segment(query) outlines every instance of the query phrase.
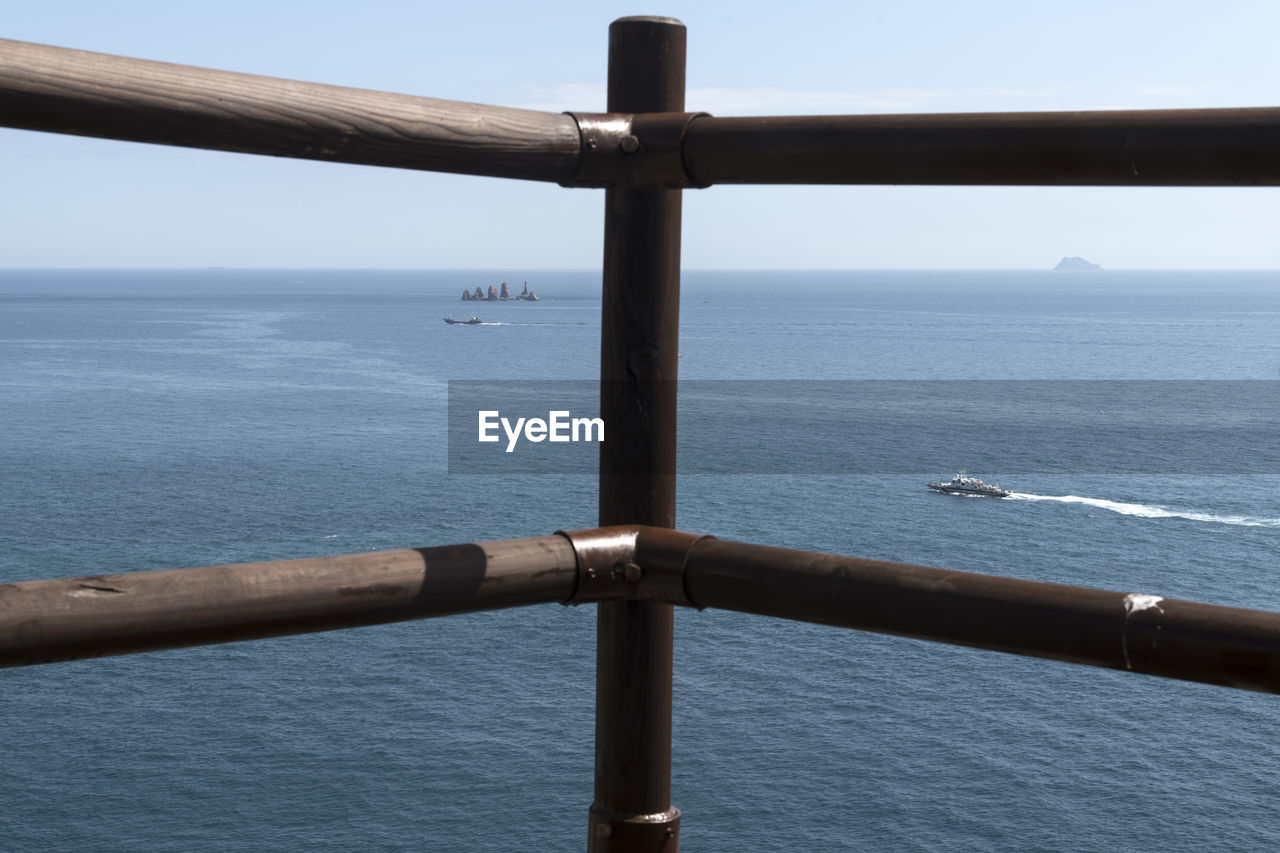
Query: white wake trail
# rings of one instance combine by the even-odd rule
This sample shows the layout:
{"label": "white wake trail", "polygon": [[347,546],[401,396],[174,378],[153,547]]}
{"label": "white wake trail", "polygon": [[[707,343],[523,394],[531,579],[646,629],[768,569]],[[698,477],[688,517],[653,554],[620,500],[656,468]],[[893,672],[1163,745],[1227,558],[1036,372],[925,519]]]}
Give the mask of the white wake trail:
{"label": "white wake trail", "polygon": [[1175,518],[1248,527],[1273,527],[1280,528],[1280,518],[1269,518],[1234,515],[1221,515],[1168,508],[1162,506],[1120,502],[1072,495],[1060,496],[1051,496],[1020,493],[1013,493],[1009,498],[1015,500],[1047,501],[1082,504],[1130,516],[1145,518]]}

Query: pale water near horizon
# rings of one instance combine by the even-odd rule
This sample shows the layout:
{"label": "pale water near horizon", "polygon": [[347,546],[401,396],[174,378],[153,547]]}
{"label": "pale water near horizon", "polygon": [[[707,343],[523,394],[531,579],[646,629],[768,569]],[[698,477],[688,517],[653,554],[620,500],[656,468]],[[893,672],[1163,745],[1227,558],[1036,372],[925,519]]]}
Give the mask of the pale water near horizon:
{"label": "pale water near horizon", "polygon": [[[597,273],[206,271],[0,271],[0,582],[421,546],[542,534],[595,522],[595,484],[591,476],[450,474],[445,419],[450,379],[595,379],[600,348]],[[0,680],[5,759],[0,764],[0,850],[446,850],[583,849],[591,786],[595,609],[546,606],[296,637],[3,671]],[[677,612],[673,786],[685,850],[1268,850],[1280,835],[1280,706],[1269,696],[725,612]],[[680,376],[700,380],[1280,380],[1280,275],[1273,273],[768,272],[685,273]],[[909,458],[893,473],[689,473],[679,479],[679,527],[740,540],[1261,609],[1280,610],[1280,471],[1257,471],[1256,431],[1209,447],[1232,473],[1100,470],[1083,454],[1063,470],[973,470],[1015,491],[1008,501],[932,494],[923,484],[955,470],[912,470]],[[460,292],[504,279],[542,294],[541,303],[461,303]],[[760,455],[798,439],[757,429]],[[444,326],[442,317],[475,314],[484,326]],[[841,440],[839,419],[814,426]]]}

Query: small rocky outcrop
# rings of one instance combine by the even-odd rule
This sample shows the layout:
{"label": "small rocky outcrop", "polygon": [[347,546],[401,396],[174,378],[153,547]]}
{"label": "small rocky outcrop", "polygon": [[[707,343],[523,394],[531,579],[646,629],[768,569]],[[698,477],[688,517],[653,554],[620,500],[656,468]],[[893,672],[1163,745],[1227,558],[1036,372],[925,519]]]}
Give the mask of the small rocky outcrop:
{"label": "small rocky outcrop", "polygon": [[1054,270],[1101,270],[1100,265],[1092,263],[1081,257],[1077,256],[1071,257],[1064,257],[1057,265]]}
{"label": "small rocky outcrop", "polygon": [[529,289],[526,281],[523,290],[518,295],[512,295],[510,287],[506,282],[502,282],[500,290],[492,285],[488,286],[487,294],[479,285],[474,291],[463,289],[461,301],[539,301],[538,295]]}

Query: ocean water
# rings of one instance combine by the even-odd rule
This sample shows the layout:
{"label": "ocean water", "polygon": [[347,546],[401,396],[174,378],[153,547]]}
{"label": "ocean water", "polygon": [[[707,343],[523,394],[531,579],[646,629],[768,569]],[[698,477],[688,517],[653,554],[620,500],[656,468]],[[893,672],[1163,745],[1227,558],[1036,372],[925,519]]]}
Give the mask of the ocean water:
{"label": "ocean water", "polygon": [[[191,271],[0,271],[0,582],[365,551],[543,534],[595,522],[595,481],[583,474],[472,474],[450,469],[447,414],[449,380],[594,380],[599,366],[599,275],[585,272]],[[591,788],[595,609],[546,606],[262,641],[18,669],[0,672],[0,850],[454,850],[583,849]],[[677,612],[672,790],[686,850],[1261,850],[1280,838],[1280,709],[1274,697],[732,613]],[[1280,273],[810,272],[685,273],[680,376],[706,381],[1039,380],[1067,389],[1106,380],[1248,380],[1265,389],[1280,378]],[[894,467],[867,474],[848,468],[681,474],[678,526],[726,538],[1262,609],[1280,610],[1280,469],[1270,469],[1265,410],[1252,430],[1204,447],[1222,471],[1175,465],[1112,473],[1083,446],[1061,464],[974,470],[1017,492],[1005,502],[931,494],[922,483],[954,473],[899,453]],[[763,455],[798,441],[796,422],[756,411],[745,450]],[[459,293],[505,279],[541,293],[539,304],[461,304]],[[838,416],[812,426],[831,444],[845,438]],[[445,326],[440,318],[474,313],[484,326]],[[1160,428],[1185,426],[1172,408]]]}

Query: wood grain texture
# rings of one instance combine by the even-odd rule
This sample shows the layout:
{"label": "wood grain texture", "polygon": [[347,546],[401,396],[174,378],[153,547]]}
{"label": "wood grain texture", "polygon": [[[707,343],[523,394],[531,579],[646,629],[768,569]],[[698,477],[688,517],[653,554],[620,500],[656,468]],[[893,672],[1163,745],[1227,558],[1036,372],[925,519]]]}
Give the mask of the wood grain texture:
{"label": "wood grain texture", "polygon": [[312,632],[567,600],[576,586],[577,566],[572,544],[564,536],[551,536],[292,560],[0,584],[0,668]]}
{"label": "wood grain texture", "polygon": [[0,125],[23,129],[305,159],[558,182],[571,178],[577,167],[581,142],[575,121],[568,115],[490,106],[281,79],[128,58],[0,39]]}

